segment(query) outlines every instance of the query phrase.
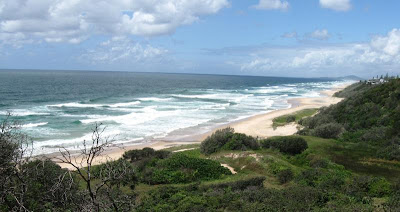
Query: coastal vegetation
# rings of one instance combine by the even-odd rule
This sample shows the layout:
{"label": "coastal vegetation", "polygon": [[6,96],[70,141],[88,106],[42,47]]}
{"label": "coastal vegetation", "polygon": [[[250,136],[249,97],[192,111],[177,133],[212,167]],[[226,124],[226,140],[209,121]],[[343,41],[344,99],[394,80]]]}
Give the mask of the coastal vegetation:
{"label": "coastal vegetation", "polygon": [[[110,141],[103,139],[101,125],[94,128],[93,140],[82,153],[84,160],[80,160],[84,166],[70,169],[63,169],[52,160],[26,157],[29,147],[29,139],[19,131],[16,123],[9,117],[0,124],[0,180],[2,181],[0,193],[0,211],[400,211],[400,160],[399,156],[400,116],[400,80],[393,79],[384,84],[369,85],[362,82],[354,84],[336,95],[345,98],[339,103],[307,114],[293,117],[302,126],[297,135],[273,137],[265,139],[256,138],[236,132],[231,128],[220,129],[208,137],[199,145],[194,144],[161,150],[149,148],[127,151],[121,159],[97,165],[91,162],[99,157]],[[64,162],[71,164],[75,159],[73,154],[64,151]],[[232,167],[232,171],[221,165]]]}
{"label": "coastal vegetation", "polygon": [[224,129],[220,129],[215,132],[210,136],[209,136],[201,143],[200,150],[202,154],[208,155],[223,150],[256,150],[260,148],[259,144],[256,138],[246,135],[242,133],[235,133],[233,128],[228,127]]}
{"label": "coastal vegetation", "polygon": [[318,110],[319,109],[313,108],[311,109],[304,109],[291,114],[284,115],[277,117],[273,119],[273,128],[275,129],[278,127],[283,126],[287,124],[300,121],[302,118],[314,115]]}
{"label": "coastal vegetation", "polygon": [[317,115],[303,119],[299,123],[305,127],[298,133],[304,135],[311,135],[326,138],[336,138],[344,142],[362,143],[376,148],[376,155],[381,158],[391,160],[400,160],[400,87],[400,79],[390,79],[387,83],[376,85],[370,85],[363,82],[357,83],[345,89],[336,95],[346,97],[350,96],[352,98],[346,98],[338,104],[325,108],[320,109]]}

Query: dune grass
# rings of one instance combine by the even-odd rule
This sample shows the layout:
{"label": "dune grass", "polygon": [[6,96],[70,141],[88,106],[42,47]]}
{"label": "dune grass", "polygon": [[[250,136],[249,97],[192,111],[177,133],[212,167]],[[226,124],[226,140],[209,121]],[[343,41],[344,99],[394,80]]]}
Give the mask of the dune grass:
{"label": "dune grass", "polygon": [[273,127],[274,129],[280,126],[283,126],[289,123],[293,122],[297,122],[301,119],[305,117],[311,116],[315,114],[318,110],[317,108],[314,108],[310,109],[306,109],[298,111],[294,113],[281,116],[277,117],[273,119]]}

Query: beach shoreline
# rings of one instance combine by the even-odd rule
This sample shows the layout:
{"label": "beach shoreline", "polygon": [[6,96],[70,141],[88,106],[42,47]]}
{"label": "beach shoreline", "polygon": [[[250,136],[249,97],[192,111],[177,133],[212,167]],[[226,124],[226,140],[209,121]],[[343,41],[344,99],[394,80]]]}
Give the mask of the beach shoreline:
{"label": "beach shoreline", "polygon": [[[327,90],[320,91],[321,97],[294,98],[287,100],[291,107],[286,109],[280,109],[256,115],[215,127],[205,133],[197,135],[190,136],[183,141],[178,139],[169,141],[159,140],[154,140],[147,143],[142,143],[138,144],[130,143],[117,144],[108,148],[98,157],[96,159],[93,164],[100,164],[110,160],[116,160],[122,157],[124,152],[135,149],[140,149],[148,147],[159,150],[181,145],[192,144],[198,144],[218,129],[222,129],[227,127],[231,127],[235,129],[235,132],[242,133],[256,137],[265,138],[275,136],[281,136],[292,135],[297,132],[297,124],[290,124],[273,129],[272,124],[272,120],[277,117],[297,112],[305,109],[318,108],[335,104],[341,101],[341,98],[333,97],[333,94],[343,89],[352,83],[347,83],[332,88],[332,89]],[[60,163],[61,152],[57,152],[38,156],[41,157],[49,158],[59,164],[63,168],[73,168],[66,164]],[[71,151],[71,155],[74,157],[79,157],[79,151]]]}

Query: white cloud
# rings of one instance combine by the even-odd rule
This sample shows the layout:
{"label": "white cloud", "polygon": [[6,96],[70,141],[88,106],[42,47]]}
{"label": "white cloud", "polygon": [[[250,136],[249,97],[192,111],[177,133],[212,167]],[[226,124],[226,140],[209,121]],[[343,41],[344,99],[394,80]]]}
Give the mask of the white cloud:
{"label": "white cloud", "polygon": [[95,34],[118,35],[127,35],[154,36],[168,34],[174,32],[179,26],[191,24],[196,21],[202,16],[216,13],[223,8],[229,6],[228,0],[121,0],[109,1],[87,0],[15,0],[11,1],[7,0],[0,0],[0,34],[13,33],[21,33],[28,39],[44,40],[48,42],[64,42],[77,43]]}
{"label": "white cloud", "polygon": [[327,32],[329,31],[325,29],[319,30],[318,29],[316,30],[309,35],[312,38],[322,40],[327,40],[330,36],[331,35]]}
{"label": "white cloud", "polygon": [[245,72],[270,73],[275,73],[281,75],[285,70],[295,76],[299,76],[306,71],[315,77],[315,72],[322,76],[337,73],[337,75],[346,75],[350,69],[360,75],[365,75],[374,72],[379,73],[389,71],[385,68],[400,68],[400,29],[394,29],[384,36],[378,36],[374,38],[368,43],[355,43],[335,45],[315,46],[292,47],[280,48],[275,47],[265,48],[263,51],[259,50],[253,54],[253,57],[240,65],[240,69]]}
{"label": "white cloud", "polygon": [[260,0],[258,4],[253,6],[253,8],[259,9],[262,10],[286,10],[289,8],[289,4],[287,1],[281,0]]}
{"label": "white cloud", "polygon": [[371,45],[375,50],[384,52],[385,53],[392,56],[399,55],[400,53],[400,29],[394,29],[388,33],[388,36],[380,36],[376,37],[371,41]]}
{"label": "white cloud", "polygon": [[158,60],[162,59],[162,56],[169,52],[166,49],[154,47],[150,45],[143,45],[139,43],[131,41],[131,40],[123,36],[121,37],[115,37],[100,44],[96,49],[92,49],[88,50],[85,54],[81,55],[81,60],[86,62],[88,61],[95,64],[100,63],[106,63],[110,64],[121,61],[125,60],[134,63],[140,63],[148,61],[156,62]]}
{"label": "white cloud", "polygon": [[351,5],[350,0],[319,0],[321,7],[331,9],[337,11],[346,11],[350,10],[352,6]]}

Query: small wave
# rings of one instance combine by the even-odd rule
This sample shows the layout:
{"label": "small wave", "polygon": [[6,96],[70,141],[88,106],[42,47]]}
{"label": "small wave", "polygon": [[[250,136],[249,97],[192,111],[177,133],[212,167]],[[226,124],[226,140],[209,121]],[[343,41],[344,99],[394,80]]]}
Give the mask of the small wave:
{"label": "small wave", "polygon": [[71,123],[78,125],[83,123],[82,122],[78,120]]}
{"label": "small wave", "polygon": [[182,98],[199,99],[220,99],[217,97],[221,97],[217,94],[211,94],[195,95],[187,95],[179,94],[175,94],[171,96],[174,96],[172,97]]}
{"label": "small wave", "polygon": [[108,122],[108,121],[117,123],[129,126],[130,125],[134,125],[146,122],[162,117],[168,116],[175,115],[182,111],[178,110],[172,111],[158,111],[154,109],[157,106],[148,106],[150,107],[143,108],[141,112],[133,112],[125,115],[113,116],[105,116],[103,117],[90,119],[80,120],[83,124],[88,124],[96,122]]}
{"label": "small wave", "polygon": [[15,110],[7,111],[0,111],[0,115],[8,115],[9,113],[13,116],[35,116],[46,115],[50,115],[50,113],[42,112],[37,112],[28,110],[20,109],[22,110],[16,109]]}
{"label": "small wave", "polygon": [[60,108],[64,107],[75,108],[96,108],[109,107],[114,108],[123,107],[127,107],[140,104],[142,102],[138,101],[133,101],[135,102],[118,103],[114,104],[86,104],[75,102],[59,104],[51,105],[47,105],[47,107],[56,107]]}
{"label": "small wave", "polygon": [[142,101],[146,101],[161,102],[170,101],[174,99],[172,98],[166,98],[150,97],[145,97],[143,98],[138,98],[138,100]]}
{"label": "small wave", "polygon": [[21,127],[26,128],[32,128],[40,126],[46,125],[49,123],[47,122],[43,122],[39,123],[31,123],[22,125]]}
{"label": "small wave", "polygon": [[76,102],[72,102],[70,103],[59,104],[51,105],[47,105],[47,107],[66,107],[83,108],[92,108],[103,107],[103,105],[99,104],[84,104]]}
{"label": "small wave", "polygon": [[231,105],[229,104],[231,103],[225,103],[227,104],[222,104],[208,105],[202,106],[198,109],[205,110],[224,110]]}
{"label": "small wave", "polygon": [[121,107],[127,107],[137,105],[141,103],[140,101],[134,101],[134,102],[118,103],[110,105],[107,106],[114,108]]}

